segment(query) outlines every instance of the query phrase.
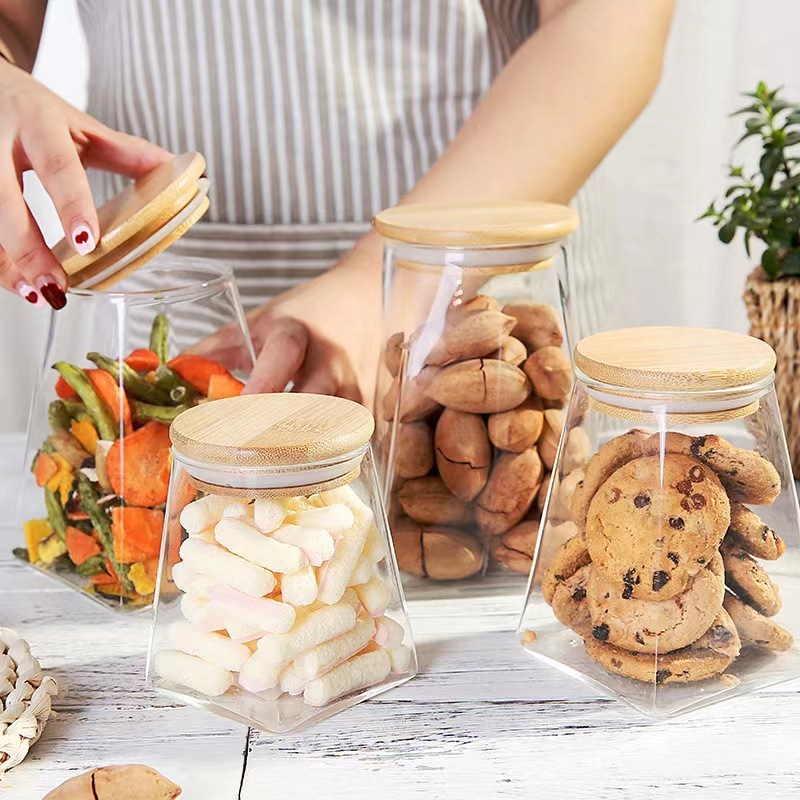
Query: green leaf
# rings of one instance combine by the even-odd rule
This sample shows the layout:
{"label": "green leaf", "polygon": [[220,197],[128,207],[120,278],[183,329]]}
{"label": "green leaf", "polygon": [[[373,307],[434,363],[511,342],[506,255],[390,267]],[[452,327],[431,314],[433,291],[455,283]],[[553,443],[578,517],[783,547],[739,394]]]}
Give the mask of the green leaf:
{"label": "green leaf", "polygon": [[729,222],[721,227],[718,232],[718,239],[725,244],[729,244],[733,239],[735,235],[737,227],[735,223]]}
{"label": "green leaf", "polygon": [[786,135],[784,142],[784,146],[793,146],[800,143],[800,132],[794,131]]}
{"label": "green leaf", "polygon": [[769,248],[762,253],[761,264],[768,276],[774,278],[778,276],[780,269],[776,252],[771,248]]}
{"label": "green leaf", "polygon": [[800,275],[800,251],[792,250],[786,254],[780,263],[780,269],[783,274],[794,276]]}

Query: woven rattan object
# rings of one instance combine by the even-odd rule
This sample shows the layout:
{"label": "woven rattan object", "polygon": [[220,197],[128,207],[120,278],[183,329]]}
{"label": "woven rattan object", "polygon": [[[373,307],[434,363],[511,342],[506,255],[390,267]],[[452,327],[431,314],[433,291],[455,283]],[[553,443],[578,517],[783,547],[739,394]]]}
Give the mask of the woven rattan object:
{"label": "woven rattan object", "polygon": [[54,678],[44,675],[37,659],[31,655],[28,643],[12,629],[0,627],[0,775],[17,765],[25,758],[30,748],[40,737],[51,714],[51,698],[58,694],[58,685]]}
{"label": "woven rattan object", "polygon": [[767,279],[762,269],[759,267],[748,276],[744,296],[752,335],[761,339],[773,347],[777,355],[776,374],[776,391],[780,407],[794,474],[800,474],[800,393],[797,388],[800,377],[800,337],[798,333],[800,326],[800,281],[796,278],[785,278],[772,281]]}

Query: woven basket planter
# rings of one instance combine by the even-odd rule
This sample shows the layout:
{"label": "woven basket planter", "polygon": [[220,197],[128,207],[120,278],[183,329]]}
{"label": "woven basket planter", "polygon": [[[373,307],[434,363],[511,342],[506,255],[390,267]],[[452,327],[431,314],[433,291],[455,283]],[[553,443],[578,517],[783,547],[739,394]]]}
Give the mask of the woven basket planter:
{"label": "woven basket planter", "polygon": [[769,281],[761,267],[757,267],[747,278],[744,297],[752,335],[770,344],[777,353],[776,376],[776,389],[781,411],[794,474],[800,476],[800,278],[785,278]]}
{"label": "woven basket planter", "polygon": [[28,644],[13,629],[0,627],[0,780],[4,773],[21,762],[27,754],[29,749],[38,739],[51,715],[51,697],[58,693],[57,682],[51,677],[44,675],[37,659],[31,655]]}

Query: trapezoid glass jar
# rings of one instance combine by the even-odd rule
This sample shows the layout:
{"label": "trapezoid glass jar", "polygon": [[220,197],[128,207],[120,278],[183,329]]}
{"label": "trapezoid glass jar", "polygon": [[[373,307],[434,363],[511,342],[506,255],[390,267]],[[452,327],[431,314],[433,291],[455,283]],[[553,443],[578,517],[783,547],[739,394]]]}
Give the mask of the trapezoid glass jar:
{"label": "trapezoid glass jar", "polygon": [[395,545],[408,592],[448,593],[447,582],[459,581],[458,594],[471,589],[481,593],[521,586],[520,576],[528,574],[537,534],[539,514],[562,425],[571,379],[564,238],[578,226],[577,215],[567,207],[543,203],[404,205],[378,214],[374,226],[385,238],[384,290],[385,346],[377,377],[376,412],[378,419],[376,440]]}
{"label": "trapezoid glass jar", "polygon": [[295,731],[403,683],[417,673],[417,661],[369,442],[375,424],[367,409],[352,401],[320,395],[281,393],[231,398],[189,410],[177,418],[171,429],[174,457],[148,667],[149,685],[179,700],[275,734]]}
{"label": "trapezoid glass jar", "polygon": [[[800,676],[800,541],[797,497],[774,388],[775,354],[766,343],[748,336],[714,329],[654,327],[611,331],[585,338],[575,348],[576,377],[544,512],[519,633],[523,646],[533,655],[616,696],[650,717],[664,717]],[[577,470],[566,471],[571,435],[587,439],[591,456]]]}

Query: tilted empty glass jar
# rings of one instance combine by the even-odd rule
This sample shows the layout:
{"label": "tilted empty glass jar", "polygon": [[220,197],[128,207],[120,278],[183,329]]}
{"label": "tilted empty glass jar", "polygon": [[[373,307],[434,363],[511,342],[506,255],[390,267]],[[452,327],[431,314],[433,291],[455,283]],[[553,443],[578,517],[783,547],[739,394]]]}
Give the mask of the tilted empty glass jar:
{"label": "tilted empty glass jar", "polygon": [[180,414],[171,427],[174,462],[166,514],[167,529],[161,557],[155,619],[148,666],[148,682],[157,689],[218,714],[273,733],[282,733],[301,728],[410,679],[416,672],[416,657],[369,445],[375,423],[366,408],[347,400],[325,396],[283,393],[237,397],[206,404]]}
{"label": "tilted empty glass jar", "polygon": [[[612,331],[585,338],[575,349],[576,378],[545,509],[520,630],[521,642],[532,654],[598,686],[650,716],[666,716],[800,675],[800,650],[793,639],[800,630],[800,531],[796,491],[773,386],[775,354],[766,343],[748,336],[714,329],[654,327]],[[588,442],[591,456],[576,472],[566,470],[574,438]]]}

